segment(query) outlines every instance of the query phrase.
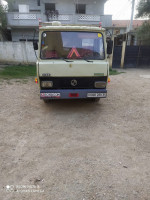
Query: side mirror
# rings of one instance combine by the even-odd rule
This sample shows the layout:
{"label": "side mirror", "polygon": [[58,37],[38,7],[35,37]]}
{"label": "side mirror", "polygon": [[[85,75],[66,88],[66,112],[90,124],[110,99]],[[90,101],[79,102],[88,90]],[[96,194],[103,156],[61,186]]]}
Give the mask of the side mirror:
{"label": "side mirror", "polygon": [[33,46],[34,50],[38,50],[38,45],[37,41],[33,41]]}
{"label": "side mirror", "polygon": [[113,41],[112,40],[108,40],[107,43],[107,54],[110,54],[108,55],[112,54],[113,45]]}

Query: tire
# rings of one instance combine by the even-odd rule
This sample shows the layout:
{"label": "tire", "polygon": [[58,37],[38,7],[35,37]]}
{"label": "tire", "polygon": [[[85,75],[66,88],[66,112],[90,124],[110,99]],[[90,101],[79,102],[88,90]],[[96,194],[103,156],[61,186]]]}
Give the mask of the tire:
{"label": "tire", "polygon": [[100,98],[91,98],[90,101],[95,102],[99,102]]}
{"label": "tire", "polygon": [[100,100],[100,98],[94,98],[94,102],[99,102]]}
{"label": "tire", "polygon": [[43,99],[44,103],[49,103],[51,101],[48,99]]}

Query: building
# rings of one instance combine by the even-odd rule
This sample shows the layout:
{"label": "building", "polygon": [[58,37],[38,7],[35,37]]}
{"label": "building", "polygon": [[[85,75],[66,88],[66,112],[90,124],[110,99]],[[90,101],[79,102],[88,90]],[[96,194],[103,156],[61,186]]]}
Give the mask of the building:
{"label": "building", "polygon": [[[71,24],[94,25],[98,26],[101,21],[103,27],[112,27],[112,15],[104,15],[104,5],[107,0],[50,0],[13,0],[9,6],[9,10],[7,14],[8,28],[11,32],[12,36],[12,41],[32,41],[34,34],[34,30],[38,29],[39,21],[45,22],[47,21],[51,22],[52,21],[59,21],[63,24]],[[36,33],[36,37],[38,37],[38,33]]]}
{"label": "building", "polygon": [[129,45],[136,45],[137,43],[136,33],[136,29],[140,27],[145,21],[146,20],[133,20],[133,24],[132,29],[133,30],[129,31],[130,20],[112,20],[112,27],[109,28],[109,30],[115,37],[115,45],[122,45],[122,43],[127,33],[128,38],[128,42],[126,43]]}
{"label": "building", "polygon": [[6,40],[5,36],[3,32],[1,20],[0,21],[0,42],[3,41],[5,41]]}
{"label": "building", "polygon": [[[128,32],[130,23],[130,20],[112,20],[112,26],[114,30],[115,33],[118,34],[122,34]],[[133,30],[135,30],[142,25],[145,21],[146,20],[133,20]]]}
{"label": "building", "polygon": [[0,20],[0,41],[2,41],[2,35],[1,28],[2,24]]}

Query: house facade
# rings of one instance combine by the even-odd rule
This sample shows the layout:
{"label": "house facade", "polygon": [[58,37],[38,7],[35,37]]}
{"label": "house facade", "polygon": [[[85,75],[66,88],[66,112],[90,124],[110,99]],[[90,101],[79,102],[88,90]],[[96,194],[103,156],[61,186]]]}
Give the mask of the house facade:
{"label": "house facade", "polygon": [[90,25],[94,25],[99,26],[100,21],[103,27],[107,28],[112,26],[112,15],[104,15],[104,7],[106,0],[49,0],[13,0],[9,6],[9,10],[7,14],[8,28],[11,32],[12,36],[12,41],[33,41],[34,31],[37,30],[35,36],[38,39],[38,31],[39,21],[45,22],[50,21],[48,22],[55,21],[59,21],[63,24],[73,24]]}
{"label": "house facade", "polygon": [[122,45],[122,41],[123,42],[125,37],[128,36],[127,40],[127,45],[137,45],[138,43],[136,35],[136,31],[138,27],[139,28],[145,21],[146,20],[133,20],[133,24],[131,32],[130,30],[129,32],[130,20],[112,20],[112,27],[109,28],[109,30],[112,34],[113,35],[115,36],[115,40],[114,44],[117,45]]}

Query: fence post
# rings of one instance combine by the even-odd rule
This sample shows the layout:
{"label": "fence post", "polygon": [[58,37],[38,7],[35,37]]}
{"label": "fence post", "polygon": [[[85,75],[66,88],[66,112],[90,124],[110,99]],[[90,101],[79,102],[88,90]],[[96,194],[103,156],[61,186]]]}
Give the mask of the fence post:
{"label": "fence post", "polygon": [[114,36],[113,34],[112,39],[113,43],[112,54],[110,55],[109,62],[109,68],[112,68],[113,58],[114,46]]}
{"label": "fence post", "polygon": [[121,62],[121,68],[125,67],[124,66],[125,53],[126,49],[126,41],[123,41],[122,48]]}
{"label": "fence post", "polygon": [[137,60],[137,64],[136,67],[138,67],[139,63],[140,53],[141,49],[141,45],[139,45],[138,54]]}

